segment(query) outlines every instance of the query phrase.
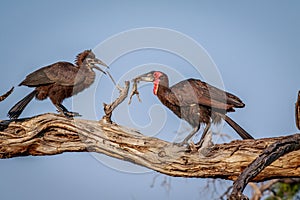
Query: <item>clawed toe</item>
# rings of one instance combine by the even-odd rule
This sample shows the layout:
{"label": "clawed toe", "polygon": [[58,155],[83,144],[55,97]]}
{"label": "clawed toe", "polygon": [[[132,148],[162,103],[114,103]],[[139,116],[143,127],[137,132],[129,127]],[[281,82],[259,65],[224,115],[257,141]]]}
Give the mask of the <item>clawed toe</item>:
{"label": "clawed toe", "polygon": [[196,144],[195,145],[192,141],[191,143],[185,142],[181,142],[179,143],[172,143],[175,145],[179,147],[185,147],[189,150],[186,151],[193,152],[197,152],[200,146]]}
{"label": "clawed toe", "polygon": [[197,149],[194,143],[183,142],[179,143],[175,143],[173,144],[179,147],[186,147],[186,152],[196,152],[197,150]]}
{"label": "clawed toe", "polygon": [[189,147],[189,144],[186,142],[182,142],[178,143],[172,143],[175,145],[181,147],[185,146]]}
{"label": "clawed toe", "polygon": [[65,112],[64,115],[71,118],[74,117],[79,117],[83,115],[81,115],[77,112]]}
{"label": "clawed toe", "polygon": [[64,111],[64,112],[60,114],[63,114],[65,117],[70,118],[76,117],[80,117],[83,116],[78,113],[78,112]]}

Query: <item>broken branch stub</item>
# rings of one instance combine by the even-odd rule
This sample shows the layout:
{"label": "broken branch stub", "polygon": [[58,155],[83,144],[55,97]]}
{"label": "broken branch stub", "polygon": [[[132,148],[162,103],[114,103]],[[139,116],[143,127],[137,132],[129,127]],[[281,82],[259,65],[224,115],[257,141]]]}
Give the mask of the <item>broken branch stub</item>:
{"label": "broken branch stub", "polygon": [[3,101],[4,100],[13,92],[14,88],[13,86],[10,90],[1,96],[0,97],[0,101]]}
{"label": "broken branch stub", "polygon": [[295,108],[295,115],[296,125],[299,130],[300,130],[300,90],[298,93],[297,103],[296,101]]}
{"label": "broken branch stub", "polygon": [[125,86],[124,88],[118,87],[120,95],[119,96],[115,101],[110,104],[103,103],[104,109],[105,114],[102,119],[107,122],[112,123],[111,118],[113,110],[121,103],[123,102],[128,95],[129,87],[130,84],[129,81],[125,81]]}

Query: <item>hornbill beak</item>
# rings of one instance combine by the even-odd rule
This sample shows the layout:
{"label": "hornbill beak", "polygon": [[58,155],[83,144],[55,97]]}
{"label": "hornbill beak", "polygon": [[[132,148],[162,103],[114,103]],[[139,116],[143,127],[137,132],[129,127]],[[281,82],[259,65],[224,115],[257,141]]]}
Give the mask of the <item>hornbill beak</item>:
{"label": "hornbill beak", "polygon": [[[107,65],[103,62],[100,60],[96,58],[92,61],[94,61],[94,64],[95,64],[99,64],[108,68],[109,68],[108,65]],[[92,65],[94,66],[91,68],[94,68],[102,72],[102,73],[106,74],[106,72],[99,67],[95,65]]]}
{"label": "hornbill beak", "polygon": [[154,71],[150,71],[152,72],[146,73],[135,78],[135,80],[139,81],[152,82],[155,80],[154,76],[153,75]]}

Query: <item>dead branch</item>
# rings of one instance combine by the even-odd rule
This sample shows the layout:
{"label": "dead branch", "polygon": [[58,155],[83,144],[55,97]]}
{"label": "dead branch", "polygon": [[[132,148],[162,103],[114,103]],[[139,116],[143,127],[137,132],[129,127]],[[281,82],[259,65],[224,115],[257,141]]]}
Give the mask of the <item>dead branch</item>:
{"label": "dead branch", "polygon": [[125,81],[125,87],[123,88],[118,87],[120,94],[119,96],[115,101],[110,104],[103,103],[104,108],[105,116],[103,116],[103,120],[110,123],[112,122],[111,119],[112,113],[113,111],[119,104],[123,102],[126,97],[127,97],[129,88],[129,81]]}
{"label": "dead branch", "polygon": [[3,101],[4,100],[13,92],[14,88],[13,86],[10,90],[1,96],[0,97],[0,101]]}
{"label": "dead branch", "polygon": [[264,183],[261,185],[260,186],[255,183],[251,182],[249,184],[252,188],[253,190],[251,200],[260,200],[262,197],[264,192],[271,190],[272,186],[280,181],[278,180],[280,179],[275,179],[268,181],[265,183]]}
{"label": "dead branch", "polygon": [[298,97],[297,101],[295,105],[295,115],[296,125],[299,130],[300,130],[300,90],[298,93]]}
{"label": "dead branch", "polygon": [[[233,189],[231,195],[229,199],[249,199],[241,193],[243,192],[243,191],[248,182],[252,180],[254,178],[265,168],[270,165],[276,160],[282,156],[294,151],[296,151],[300,149],[300,137],[299,133],[294,135],[290,136],[281,140],[282,141],[277,141],[272,144],[263,151],[261,155],[258,157],[245,169],[234,183],[233,185]],[[296,172],[294,175],[296,178],[298,175]],[[289,161],[286,162],[290,162],[290,159]],[[281,166],[284,167],[286,166]]]}
{"label": "dead branch", "polygon": [[[96,152],[140,165],[171,176],[211,178],[220,178],[230,180],[235,180],[246,167],[272,143],[285,140],[290,138],[299,137],[299,135],[283,137],[252,140],[239,140],[226,144],[220,144],[213,146],[208,156],[204,156],[198,152],[189,152],[186,147],[179,147],[168,142],[155,138],[145,136],[137,131],[130,130],[126,128],[113,123],[108,123],[102,120],[100,122],[80,119],[69,119],[59,115],[53,114],[44,114],[35,117],[13,121],[0,121],[0,124],[5,124],[5,126],[0,126],[0,158],[10,158],[20,156],[26,156],[30,155],[35,156],[59,154],[65,152]],[[299,159],[300,151],[298,150],[281,157],[261,172],[253,181],[262,181],[275,178],[286,177],[300,177]]]}
{"label": "dead branch", "polygon": [[300,182],[300,178],[285,178],[283,179],[274,179],[263,183],[259,185],[255,183],[251,182],[249,184],[252,188],[253,190],[251,200],[260,200],[263,196],[265,192],[269,192],[275,198],[280,199],[280,197],[276,196],[276,192],[274,192],[274,185],[279,184],[277,183],[295,184],[299,184]]}

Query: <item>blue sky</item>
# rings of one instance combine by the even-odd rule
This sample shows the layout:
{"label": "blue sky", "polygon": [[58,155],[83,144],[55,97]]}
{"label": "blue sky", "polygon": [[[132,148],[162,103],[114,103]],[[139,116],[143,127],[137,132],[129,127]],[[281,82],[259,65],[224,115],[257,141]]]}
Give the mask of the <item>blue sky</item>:
{"label": "blue sky", "polygon": [[[225,89],[239,96],[247,106],[229,115],[256,138],[269,137],[292,134],[297,132],[294,121],[294,106],[299,88],[300,60],[299,54],[300,50],[300,3],[296,1],[150,1],[104,1],[88,0],[40,1],[36,0],[20,1],[11,1],[1,1],[0,14],[1,35],[0,39],[1,93],[20,83],[27,74],[39,68],[60,60],[73,61],[77,54],[86,49],[94,49],[109,38],[124,31],[146,27],[157,27],[173,30],[188,36],[203,47],[219,72]],[[154,187],[150,186],[157,173],[145,169],[146,173],[129,173],[101,163],[88,153],[66,153],[58,156],[17,158],[0,161],[0,187],[1,199],[44,199],[48,200],[57,199],[150,199],[197,199],[210,198],[211,191],[202,193],[206,181],[196,179],[166,178],[172,184],[169,192],[161,184],[166,177],[161,174],[156,180]],[[98,56],[110,65],[112,74],[121,84],[124,77],[130,77],[136,68],[146,65],[146,70],[156,69],[173,70],[174,74],[170,79],[172,84],[182,79],[191,77],[206,79],[197,72],[190,61],[172,53],[155,49],[138,50],[123,55],[111,61],[107,52],[116,51],[126,46],[128,41],[124,40]],[[146,132],[154,128],[150,125],[163,121],[163,125],[155,136],[167,140],[173,140],[175,132],[190,131],[189,126],[178,119],[172,113],[160,106],[159,101],[152,94],[152,85],[145,85],[140,91],[143,102],[139,103],[135,100],[129,107],[125,103],[118,113],[129,114],[133,123],[129,126]],[[84,114],[82,118],[99,119],[103,113],[101,108],[102,102],[109,102],[112,96],[113,86],[107,78],[102,76],[92,88],[81,93],[75,98],[85,98],[87,94],[93,93],[93,114],[87,113],[80,106],[72,108]],[[11,106],[33,89],[18,86],[12,95],[0,105],[0,119],[7,119],[6,114]],[[49,100],[41,102],[34,100],[25,110],[22,117],[48,112],[56,112]],[[225,125],[222,131],[229,134],[233,139],[238,139],[234,131]],[[114,116],[114,120],[123,125],[129,125],[124,119]],[[71,109],[74,102],[70,99],[65,101],[65,105]],[[117,162],[116,166],[126,164]],[[188,48],[182,43],[182,49]]]}

